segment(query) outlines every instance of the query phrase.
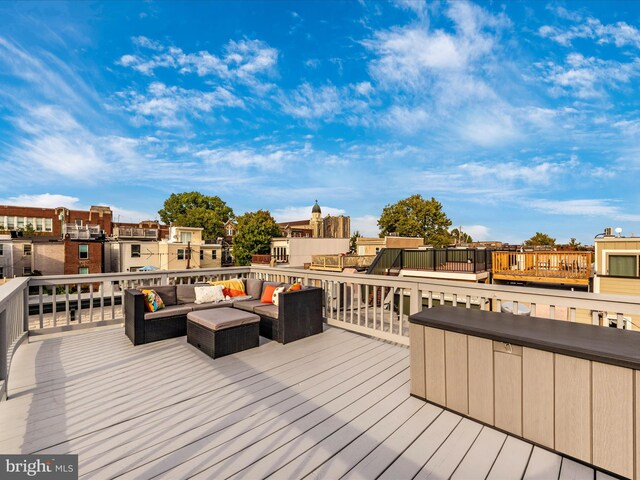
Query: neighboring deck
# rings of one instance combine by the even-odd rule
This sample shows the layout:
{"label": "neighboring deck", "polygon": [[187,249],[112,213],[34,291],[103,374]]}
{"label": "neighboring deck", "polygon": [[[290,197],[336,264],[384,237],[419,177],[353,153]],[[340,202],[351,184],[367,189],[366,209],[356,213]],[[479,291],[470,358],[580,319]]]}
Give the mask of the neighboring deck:
{"label": "neighboring deck", "polygon": [[21,346],[13,360],[8,402],[0,403],[0,453],[78,453],[81,478],[190,478],[329,478],[476,478],[606,478],[592,469],[409,396],[409,349],[331,328],[320,335],[286,345],[266,341],[258,348],[212,361],[181,338],[133,347],[120,327],[36,340]]}

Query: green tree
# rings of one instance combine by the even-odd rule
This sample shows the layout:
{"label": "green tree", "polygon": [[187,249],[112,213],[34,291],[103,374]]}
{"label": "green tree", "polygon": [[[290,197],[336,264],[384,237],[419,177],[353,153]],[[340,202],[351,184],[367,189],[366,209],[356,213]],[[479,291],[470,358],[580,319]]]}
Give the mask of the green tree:
{"label": "green tree", "polygon": [[203,240],[214,240],[225,235],[224,225],[230,218],[234,218],[233,210],[222,200],[217,196],[207,196],[197,192],[184,192],[171,195],[164,203],[164,208],[158,211],[160,218],[164,223],[187,227],[203,227]]}
{"label": "green tree", "polygon": [[20,230],[22,231],[24,236],[32,236],[36,234],[36,232],[32,224],[31,223],[27,223],[25,227]]}
{"label": "green tree", "polygon": [[236,234],[233,245],[233,254],[236,265],[249,265],[253,254],[270,254],[270,242],[273,237],[279,237],[281,233],[279,227],[271,215],[269,211],[259,210],[255,212],[249,212],[237,217],[237,227]]}
{"label": "green tree", "polygon": [[423,199],[421,195],[417,194],[384,207],[378,223],[382,236],[393,234],[410,237],[423,237],[426,244],[436,247],[448,246],[451,242],[451,236],[448,230],[452,223],[442,209],[442,205],[432,197],[430,200]]}
{"label": "green tree", "polygon": [[454,228],[451,232],[451,236],[453,240],[454,241],[458,243],[469,243],[473,242],[473,240],[471,236],[460,229],[456,228]]}
{"label": "green tree", "polygon": [[529,247],[538,246],[555,246],[556,240],[548,235],[540,232],[536,232],[532,237],[524,242],[524,245]]}
{"label": "green tree", "polygon": [[357,229],[352,235],[350,238],[350,242],[349,253],[353,253],[352,254],[356,253],[357,249],[357,239],[363,237]]}
{"label": "green tree", "polygon": [[575,237],[571,237],[568,246],[575,250],[580,250],[582,246],[581,242],[578,242],[576,238]]}

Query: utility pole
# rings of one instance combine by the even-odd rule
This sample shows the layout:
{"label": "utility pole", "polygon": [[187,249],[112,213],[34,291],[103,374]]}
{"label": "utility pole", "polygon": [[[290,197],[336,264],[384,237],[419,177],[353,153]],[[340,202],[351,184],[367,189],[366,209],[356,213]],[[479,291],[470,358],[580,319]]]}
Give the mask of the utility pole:
{"label": "utility pole", "polygon": [[190,269],[191,251],[191,245],[190,247],[191,241],[188,241],[187,244],[186,254],[187,260],[187,264],[186,269]]}

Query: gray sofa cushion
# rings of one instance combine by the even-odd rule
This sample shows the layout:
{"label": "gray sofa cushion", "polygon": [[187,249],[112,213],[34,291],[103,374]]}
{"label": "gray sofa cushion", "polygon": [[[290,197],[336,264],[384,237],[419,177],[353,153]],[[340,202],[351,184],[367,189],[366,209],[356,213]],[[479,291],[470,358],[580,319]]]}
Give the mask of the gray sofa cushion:
{"label": "gray sofa cushion", "polygon": [[198,311],[210,309],[215,309],[223,307],[231,307],[234,303],[231,301],[222,301],[220,302],[207,303],[199,304],[194,303],[184,304],[184,306],[190,307],[194,311]]}
{"label": "gray sofa cushion", "polygon": [[159,310],[155,312],[146,312],[144,316],[145,320],[158,319],[165,318],[182,315],[185,315],[191,311],[192,311],[192,308],[184,305],[175,305],[173,306],[167,307]]}
{"label": "gray sofa cushion", "polygon": [[165,286],[153,286],[149,288],[154,290],[161,298],[166,307],[177,305],[176,286],[172,285],[167,285]]}
{"label": "gray sofa cushion", "polygon": [[278,306],[271,304],[264,304],[255,307],[253,311],[256,314],[268,317],[274,319],[278,319]]}
{"label": "gray sofa cushion", "polygon": [[210,284],[204,283],[197,283],[195,284],[180,284],[176,285],[177,304],[186,304],[195,302],[195,286],[205,286]]}
{"label": "gray sofa cushion", "polygon": [[245,301],[239,302],[234,303],[234,308],[250,312],[253,312],[254,307],[259,306],[267,305],[269,304],[262,303],[258,300],[249,300]]}
{"label": "gray sofa cushion", "polygon": [[254,298],[259,299],[262,292],[263,280],[259,279],[248,278],[245,280],[246,290],[245,288],[246,293]]}

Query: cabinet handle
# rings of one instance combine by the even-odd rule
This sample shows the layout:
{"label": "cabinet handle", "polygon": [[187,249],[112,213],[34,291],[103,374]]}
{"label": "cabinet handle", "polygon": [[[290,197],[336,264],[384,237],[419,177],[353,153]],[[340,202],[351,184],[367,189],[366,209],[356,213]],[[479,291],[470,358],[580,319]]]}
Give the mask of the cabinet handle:
{"label": "cabinet handle", "polygon": [[507,353],[513,353],[512,345],[509,343],[504,343],[505,349]]}

